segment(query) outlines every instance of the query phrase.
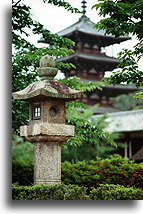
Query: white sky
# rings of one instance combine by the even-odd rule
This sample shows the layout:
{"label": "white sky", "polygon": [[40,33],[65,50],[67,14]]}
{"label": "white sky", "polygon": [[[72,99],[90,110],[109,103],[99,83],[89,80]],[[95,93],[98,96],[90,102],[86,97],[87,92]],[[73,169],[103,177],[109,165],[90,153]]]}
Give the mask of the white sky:
{"label": "white sky", "polygon": [[[32,8],[31,13],[32,11],[33,17],[34,19],[38,21],[42,24],[49,30],[53,33],[55,33],[61,30],[62,30],[78,21],[78,20],[81,16],[81,14],[77,14],[69,12],[67,12],[64,8],[53,6],[49,4],[43,3],[43,1],[41,0],[24,0],[24,2]],[[116,45],[110,47],[106,47],[105,51],[108,56],[112,56],[117,57],[117,53],[121,51],[123,47],[124,48],[133,49],[133,48],[136,43],[136,39],[132,37],[132,40],[127,41],[120,44],[114,44]],[[86,14],[91,20],[92,21],[96,23],[97,22],[101,19],[98,15],[98,13],[95,9],[91,9],[92,6],[97,3],[97,0],[87,0],[87,10]],[[81,9],[81,0],[67,0],[72,6]],[[39,35],[38,37],[34,36],[35,37],[31,37],[31,41],[37,46],[41,47],[41,44],[37,44],[37,40],[39,39]],[[139,68],[142,69],[143,65],[143,64],[140,60],[139,64]],[[46,44],[42,44],[43,47]]]}

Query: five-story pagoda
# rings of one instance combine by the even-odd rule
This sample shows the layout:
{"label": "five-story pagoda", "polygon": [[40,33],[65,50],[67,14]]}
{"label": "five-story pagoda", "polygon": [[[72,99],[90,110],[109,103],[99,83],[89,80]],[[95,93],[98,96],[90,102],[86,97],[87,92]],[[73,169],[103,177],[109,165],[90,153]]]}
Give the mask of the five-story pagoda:
{"label": "five-story pagoda", "polygon": [[[66,77],[76,76],[80,77],[80,81],[84,82],[88,80],[93,81],[100,81],[104,76],[106,71],[111,71],[115,69],[119,65],[119,60],[113,57],[108,56],[102,52],[102,48],[115,44],[118,44],[124,41],[131,39],[129,36],[117,37],[111,35],[105,35],[105,31],[103,30],[98,31],[95,27],[95,23],[92,22],[86,15],[86,1],[84,0],[82,2],[83,14],[76,23],[61,31],[57,33],[60,37],[61,36],[69,38],[77,44],[73,48],[75,52],[69,56],[61,58],[56,61],[61,62],[69,62],[74,64],[77,68],[70,71],[65,69],[63,71]],[[80,101],[89,105],[100,104],[100,107],[98,108],[96,113],[101,113],[118,111],[112,105],[110,98],[115,97],[121,94],[127,94],[133,92],[137,90],[134,86],[128,86],[122,85],[116,86],[112,86],[106,85],[108,86],[104,86],[102,91],[97,90],[84,94]],[[41,39],[39,42],[48,43],[47,41]]]}

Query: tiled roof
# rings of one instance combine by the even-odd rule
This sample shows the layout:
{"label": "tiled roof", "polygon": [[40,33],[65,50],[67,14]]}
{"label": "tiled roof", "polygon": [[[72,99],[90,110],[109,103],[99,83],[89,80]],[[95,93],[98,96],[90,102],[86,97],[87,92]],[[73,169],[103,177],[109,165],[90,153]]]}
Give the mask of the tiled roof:
{"label": "tiled roof", "polygon": [[[128,36],[116,37],[111,34],[106,34],[105,36],[105,31],[103,30],[99,30],[99,31],[94,27],[95,25],[95,23],[90,20],[87,16],[82,16],[77,22],[70,26],[56,33],[60,36],[70,37],[71,36],[75,33],[73,32],[78,32],[84,35],[84,34],[90,37],[97,38],[97,40],[102,40],[100,41],[102,45],[101,46],[103,47],[118,43],[131,39],[132,38]],[[49,41],[45,41],[42,37],[38,42],[43,43],[49,43]]]}
{"label": "tiled roof", "polygon": [[63,61],[62,62],[70,60],[74,58],[78,58],[76,57],[89,60],[99,61],[101,62],[112,63],[110,62],[114,63],[119,64],[119,60],[115,58],[111,57],[98,55],[85,53],[77,53],[73,54],[69,56],[63,58],[57,59],[57,62]]}
{"label": "tiled roof", "polygon": [[77,22],[70,26],[64,29],[57,33],[60,36],[68,36],[72,34],[72,33],[76,31],[87,34],[94,36],[98,36],[98,37],[100,36],[105,37],[111,39],[111,38],[115,40],[114,44],[115,43],[117,43],[128,40],[129,39],[130,39],[132,38],[128,36],[116,37],[110,34],[106,34],[105,36],[105,31],[103,30],[99,30],[99,31],[94,27],[95,25],[95,23],[91,21],[88,17],[84,16],[85,17],[81,17],[78,22]]}
{"label": "tiled roof", "polygon": [[[110,122],[107,128],[106,127],[106,131],[113,132],[128,132],[143,131],[143,111],[142,109],[140,110],[126,111],[113,113],[109,113],[109,118],[106,119],[107,122]],[[92,118],[100,117],[100,115],[96,115]]]}
{"label": "tiled roof", "polygon": [[[82,19],[82,16],[79,20],[79,21],[68,27],[63,30],[59,31],[57,34],[61,36],[67,35],[73,32],[78,30],[78,31],[91,34],[95,35],[104,36],[105,36],[105,32],[104,30],[100,30],[98,31],[95,27],[94,29],[95,23],[91,21],[88,17],[83,17]],[[130,39],[130,37],[128,36],[124,36],[119,38],[123,39]],[[113,35],[109,34],[107,34],[106,37],[114,37]]]}

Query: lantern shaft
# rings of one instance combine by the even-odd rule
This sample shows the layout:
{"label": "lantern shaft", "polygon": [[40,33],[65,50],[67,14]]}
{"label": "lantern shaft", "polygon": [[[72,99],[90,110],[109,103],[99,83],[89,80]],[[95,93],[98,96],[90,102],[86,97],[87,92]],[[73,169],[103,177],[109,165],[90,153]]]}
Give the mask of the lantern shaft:
{"label": "lantern shaft", "polygon": [[34,183],[35,185],[40,184],[48,185],[53,184],[57,184],[61,183],[61,145],[60,143],[50,142],[44,143],[46,142],[36,142],[38,143],[34,143]]}

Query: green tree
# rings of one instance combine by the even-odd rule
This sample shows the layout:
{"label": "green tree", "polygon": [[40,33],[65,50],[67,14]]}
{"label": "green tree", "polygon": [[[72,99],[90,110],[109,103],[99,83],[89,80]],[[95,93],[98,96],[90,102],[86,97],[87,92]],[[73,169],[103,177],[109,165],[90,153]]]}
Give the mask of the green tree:
{"label": "green tree", "polygon": [[[21,90],[31,83],[37,79],[35,70],[39,65],[39,60],[43,55],[48,54],[56,58],[60,57],[65,56],[73,51],[67,47],[73,46],[74,42],[69,39],[60,37],[56,34],[52,34],[50,31],[45,29],[43,25],[38,22],[33,20],[30,10],[31,8],[25,5],[24,0],[12,0],[12,37],[13,53],[12,57],[13,61],[12,66],[12,90],[17,91]],[[12,119],[13,131],[17,131],[19,127],[27,122],[28,118],[28,105],[24,102],[19,102],[14,100],[12,101],[13,109]],[[27,33],[30,29],[33,34],[37,34],[42,37],[49,42],[50,46],[46,48],[38,48],[36,47],[25,39],[29,37],[29,33]],[[60,0],[42,0],[46,3],[55,4],[53,5],[61,6],[68,10],[72,12],[79,12],[77,8],[72,8],[72,6],[64,1]],[[73,65],[69,64],[57,63],[59,68],[64,66],[70,69]]]}
{"label": "green tree", "polygon": [[142,109],[143,105],[143,103],[142,99],[137,99],[136,94],[136,92],[132,93],[126,94],[123,94],[118,96],[114,98],[111,98],[112,102],[114,107],[119,109],[120,110],[124,111],[129,110]]}
{"label": "green tree", "polygon": [[22,137],[16,136],[12,136],[12,159],[20,163],[21,164],[27,165],[35,163],[34,162],[33,147],[34,147],[32,143],[26,142]]}
{"label": "green tree", "polygon": [[[12,77],[13,91],[21,90],[34,81],[38,80],[36,76],[36,68],[39,67],[39,60],[43,55],[48,54],[56,58],[62,57],[66,56],[74,50],[69,49],[69,47],[74,45],[74,42],[66,38],[60,37],[56,34],[53,34],[49,31],[45,29],[43,25],[33,20],[31,15],[30,8],[24,4],[24,0],[13,0],[13,18],[12,22],[13,30],[13,45],[14,49],[13,56],[13,73]],[[83,144],[96,144],[99,142],[103,142],[106,146],[109,142],[112,146],[116,146],[110,133],[103,131],[103,128],[94,122],[90,122],[88,117],[84,114],[81,113],[81,111],[86,110],[86,114],[91,114],[89,107],[81,103],[73,102],[69,102],[66,107],[67,111],[67,124],[75,125],[75,136],[67,142],[67,146],[79,146]],[[24,102],[13,100],[13,132],[17,133],[20,126],[26,124],[28,121],[28,105]],[[87,81],[86,83],[82,83],[79,79],[74,77],[74,78],[59,80],[68,86],[74,89],[85,91],[91,91],[101,87],[96,83]],[[47,41],[49,41],[49,46],[44,48],[38,48],[26,40],[24,36],[28,37],[30,35],[27,33],[29,29],[35,34],[38,34],[40,38],[41,36]],[[79,9],[74,8],[63,0],[42,0],[46,3],[55,4],[53,5],[62,6],[66,9],[72,12],[79,12]],[[57,63],[57,68],[65,67],[69,69],[75,66],[69,63]],[[19,145],[19,150],[24,147]]]}
{"label": "green tree", "polygon": [[[108,124],[109,123],[104,120],[109,116],[105,115],[104,115],[97,119],[92,119],[92,116],[95,111],[97,107],[97,105],[94,106],[84,110],[70,105],[67,109],[67,123],[75,126],[75,132],[76,132],[75,136],[70,139],[65,143],[63,144],[62,155],[62,161],[67,160],[74,162],[81,160],[95,160],[97,156],[104,158],[108,156],[110,152],[116,149],[117,149],[117,144],[113,141],[118,138],[119,135],[116,133],[110,133],[103,131]],[[120,147],[121,145],[122,144],[118,145]]]}
{"label": "green tree", "polygon": [[[48,54],[56,58],[67,56],[69,54],[74,51],[68,47],[73,46],[75,43],[69,39],[61,37],[56,34],[52,34],[50,31],[45,29],[43,25],[32,19],[32,16],[30,11],[30,7],[25,5],[23,0],[13,0],[12,13],[12,33],[13,37],[12,41],[14,52],[13,50],[12,79],[12,90],[17,91],[21,90],[31,83],[37,80],[36,73],[36,68],[39,67],[39,61],[42,56]],[[13,119],[12,117],[13,125],[13,130],[17,131],[20,126],[24,124],[28,121],[28,105],[24,102],[20,102],[14,99],[12,103],[13,105]],[[62,81],[67,85],[71,85],[73,88],[86,91],[87,90],[92,90],[99,87],[97,83],[88,82],[85,84],[81,83],[76,77],[71,80],[66,79]],[[43,48],[38,48],[36,47],[25,39],[24,36],[28,37],[30,35],[27,33],[30,29],[32,33],[37,34],[42,37],[47,41],[49,41],[50,46]],[[68,3],[62,0],[42,0],[46,3],[54,4],[54,5],[63,7],[67,10],[73,12],[79,12],[79,9],[74,8]],[[57,63],[58,68],[66,67],[67,69],[71,69],[74,65],[70,63],[64,63]]]}
{"label": "green tree", "polygon": [[104,79],[107,83],[112,84],[119,84],[123,82],[127,82],[127,84],[132,83],[133,83],[138,87],[142,86],[143,84],[143,72],[139,70],[138,65],[138,61],[141,60],[143,52],[143,1],[141,0],[98,0],[98,4],[93,5],[95,6],[92,7],[97,9],[95,10],[99,10],[99,15],[105,17],[101,21],[97,23],[95,27],[99,29],[103,29],[105,30],[107,34],[111,34],[117,36],[115,37],[122,36],[132,33],[131,34],[135,36],[136,36],[137,42],[136,47],[135,45],[134,50],[123,49],[119,54],[119,58],[121,62],[118,67],[118,68],[122,68],[117,71],[118,72],[113,72],[113,74],[109,77]]}

